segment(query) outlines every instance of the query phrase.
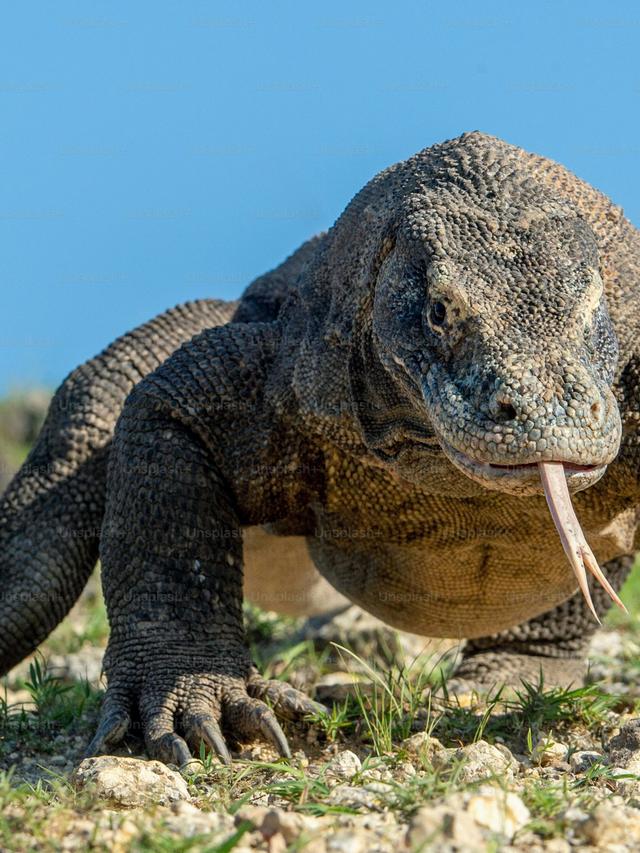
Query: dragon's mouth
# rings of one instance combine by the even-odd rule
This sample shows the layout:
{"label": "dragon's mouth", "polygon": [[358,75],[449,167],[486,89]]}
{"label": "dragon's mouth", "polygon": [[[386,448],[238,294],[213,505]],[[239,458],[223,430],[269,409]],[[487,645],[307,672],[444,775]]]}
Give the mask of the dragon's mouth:
{"label": "dragon's mouth", "polygon": [[[540,459],[514,464],[500,464],[478,460],[454,448],[446,442],[442,442],[443,450],[450,461],[460,470],[473,480],[490,489],[520,496],[543,495],[544,491],[539,472]],[[607,464],[582,464],[569,460],[556,459],[548,461],[559,462],[563,465],[569,491],[574,493],[592,485],[600,479],[606,470]]]}
{"label": "dragon's mouth", "polygon": [[[503,464],[487,463],[490,468],[494,468],[502,470],[510,470],[517,471],[523,469],[537,469],[539,462],[530,462],[532,463],[514,464]],[[592,465],[580,465],[568,462],[563,462],[564,470],[575,471],[591,471],[596,470],[598,466]]]}
{"label": "dragon's mouth", "polygon": [[544,494],[564,550],[585,599],[596,620],[600,621],[593,605],[587,580],[587,570],[600,583],[615,603],[625,611],[626,609],[601,570],[593,553],[587,542],[573,508],[570,493],[586,488],[599,480],[606,470],[606,464],[584,465],[562,460],[548,460],[510,465],[497,464],[477,461],[448,445],[444,445],[445,453],[453,464],[475,480],[490,488],[514,494]]}

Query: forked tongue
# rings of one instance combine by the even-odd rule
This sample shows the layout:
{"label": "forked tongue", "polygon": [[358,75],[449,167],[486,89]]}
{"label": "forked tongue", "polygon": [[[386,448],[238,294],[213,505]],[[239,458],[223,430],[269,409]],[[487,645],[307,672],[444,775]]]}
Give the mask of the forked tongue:
{"label": "forked tongue", "polygon": [[614,602],[626,613],[626,608],[610,584],[600,568],[595,557],[586,540],[572,505],[562,462],[540,462],[538,466],[547,502],[564,549],[585,599],[598,624],[601,624],[593,604],[588,585],[586,571],[590,572],[602,586]]}

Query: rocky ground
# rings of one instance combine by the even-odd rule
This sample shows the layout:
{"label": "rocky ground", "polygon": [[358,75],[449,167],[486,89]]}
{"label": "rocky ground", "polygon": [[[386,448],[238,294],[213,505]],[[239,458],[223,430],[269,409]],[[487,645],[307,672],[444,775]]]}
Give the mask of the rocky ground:
{"label": "rocky ground", "polygon": [[295,754],[288,764],[263,744],[244,744],[228,769],[208,755],[181,771],[145,759],[140,743],[127,742],[117,755],[81,760],[95,724],[101,696],[101,662],[108,629],[96,574],[75,609],[34,658],[14,669],[0,693],[0,850],[197,851],[308,851],[312,853],[363,853],[370,851],[500,851],[636,850],[640,848],[640,708],[637,685],[640,655],[640,570],[636,570],[622,593],[632,615],[613,614],[592,645],[590,685],[562,691],[528,684],[510,695],[497,689],[487,697],[447,692],[446,683],[458,650],[393,633],[350,609],[331,623],[307,625],[248,608],[246,614],[254,655],[263,672],[309,690],[332,709],[307,726],[287,729]]}
{"label": "rocky ground", "polygon": [[[145,759],[139,743],[131,741],[114,756],[82,760],[82,752],[95,724],[100,698],[100,666],[107,630],[98,582],[94,577],[78,606],[42,649],[42,653],[9,674],[1,707],[0,848],[4,850],[267,851],[341,852],[418,850],[632,850],[640,847],[640,729],[636,690],[639,632],[635,615],[609,624],[592,646],[591,686],[565,691],[525,686],[514,695],[495,693],[482,701],[472,695],[443,696],[442,685],[456,650],[416,655],[417,638],[400,638],[347,612],[331,627],[313,628],[320,641],[307,638],[302,624],[249,609],[246,614],[255,654],[266,672],[312,690],[334,709],[307,728],[288,728],[295,755],[288,764],[262,743],[244,745],[230,769],[206,755],[182,772]],[[635,575],[624,594],[634,613],[640,600],[640,578]],[[359,650],[357,657],[341,649],[344,643]],[[389,655],[405,665],[388,666]]]}

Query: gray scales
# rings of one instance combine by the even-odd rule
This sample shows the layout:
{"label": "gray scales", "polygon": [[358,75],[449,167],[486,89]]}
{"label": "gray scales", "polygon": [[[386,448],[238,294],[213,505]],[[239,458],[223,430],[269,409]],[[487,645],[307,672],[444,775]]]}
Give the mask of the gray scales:
{"label": "gray scales", "polygon": [[[230,758],[223,731],[238,740],[263,736],[289,753],[277,717],[301,718],[316,707],[305,695],[283,683],[264,680],[249,660],[242,621],[243,573],[245,594],[265,607],[315,614],[347,598],[397,628],[428,636],[468,638],[459,675],[480,685],[544,675],[548,684],[575,682],[584,674],[586,646],[596,626],[564,554],[595,572],[586,551],[571,555],[582,532],[566,522],[570,492],[588,542],[616,590],[622,585],[638,546],[639,466],[640,234],[607,198],[558,164],[481,133],[471,133],[431,147],[379,174],[357,195],[329,231],[310,240],[278,268],[253,282],[237,304],[208,299],[178,306],[124,336],[69,375],[58,390],[34,449],[1,498],[0,513],[0,668],[4,673],[32,651],[67,614],[100,556],[111,632],[105,662],[108,686],[92,752],[108,750],[137,721],[151,756],[182,765],[202,739],[226,761]],[[596,610],[604,613],[608,597],[600,586],[592,590]]]}

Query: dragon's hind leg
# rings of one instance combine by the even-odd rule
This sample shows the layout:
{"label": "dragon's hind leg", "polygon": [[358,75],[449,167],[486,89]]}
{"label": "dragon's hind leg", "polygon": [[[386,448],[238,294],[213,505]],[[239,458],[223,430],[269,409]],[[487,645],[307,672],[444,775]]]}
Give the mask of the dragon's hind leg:
{"label": "dragon's hind leg", "polygon": [[173,308],[115,341],[106,350],[71,373],[55,394],[36,444],[0,500],[0,674],[7,671],[35,648],[66,615],[79,595],[97,560],[99,535],[104,511],[107,456],[116,420],[130,391],[142,378],[165,360],[177,347],[204,329],[225,323],[231,318],[236,304],[204,299]]}
{"label": "dragon's hind leg", "polygon": [[[578,592],[561,605],[516,627],[492,636],[467,641],[462,661],[456,673],[457,685],[472,687],[484,691],[504,684],[518,688],[523,680],[533,684],[539,683],[541,673],[545,687],[581,686],[587,671],[587,656],[590,640],[597,629],[597,625],[582,595]],[[633,557],[627,556],[613,560],[606,564],[605,571],[613,587],[619,591],[633,563]],[[605,591],[599,586],[593,586],[592,595],[595,606],[600,615],[604,614],[611,602]]]}

